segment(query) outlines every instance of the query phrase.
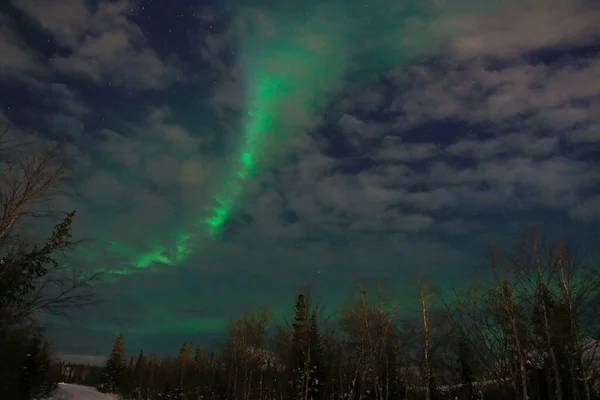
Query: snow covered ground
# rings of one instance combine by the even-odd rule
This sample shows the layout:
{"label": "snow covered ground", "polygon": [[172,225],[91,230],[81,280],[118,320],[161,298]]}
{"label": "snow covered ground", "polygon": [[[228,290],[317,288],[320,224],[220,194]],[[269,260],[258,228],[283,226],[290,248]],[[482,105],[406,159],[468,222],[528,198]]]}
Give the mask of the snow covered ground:
{"label": "snow covered ground", "polygon": [[115,400],[118,398],[113,395],[101,393],[97,391],[91,387],[71,384],[59,383],[59,387],[50,400]]}

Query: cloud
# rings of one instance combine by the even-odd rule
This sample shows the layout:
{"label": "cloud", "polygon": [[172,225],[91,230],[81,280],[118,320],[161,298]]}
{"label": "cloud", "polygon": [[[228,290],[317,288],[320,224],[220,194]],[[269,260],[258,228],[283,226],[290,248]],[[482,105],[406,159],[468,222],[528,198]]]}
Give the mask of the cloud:
{"label": "cloud", "polygon": [[[335,171],[335,166],[346,161],[318,155],[321,150],[313,146],[311,155],[303,154],[295,167],[286,167],[278,182],[270,181],[266,186],[279,188],[289,199],[276,206],[270,200],[268,208],[289,207],[304,227],[269,228],[282,237],[305,234],[307,227],[317,226],[325,232],[363,233],[389,229],[410,234],[437,231],[448,235],[471,232],[479,226],[475,221],[448,218],[453,214],[476,212],[492,217],[500,209],[516,211],[533,210],[553,210],[568,214],[573,212],[600,182],[600,175],[589,162],[560,154],[562,140],[579,143],[595,141],[592,128],[597,120],[595,97],[600,91],[592,77],[597,75],[598,60],[589,58],[545,65],[530,65],[521,60],[502,69],[478,60],[467,61],[452,57],[442,65],[401,68],[389,75],[397,93],[386,108],[382,88],[374,81],[365,89],[372,100],[366,103],[379,104],[387,114],[396,112],[396,123],[386,124],[374,117],[365,117],[363,99],[360,93],[341,101],[344,112],[338,121],[338,131],[355,147],[367,140],[383,138],[373,155],[376,166],[355,176],[345,176]],[[453,132],[435,134],[440,140],[437,144],[417,135],[422,124],[445,119],[462,121],[465,139]],[[283,222],[260,213],[260,219],[276,225]],[[414,168],[411,163],[422,163]],[[281,182],[293,182],[293,186]]]}
{"label": "cloud", "polygon": [[[600,183],[600,174],[587,162],[567,158],[552,152],[556,149],[554,141],[542,142],[538,149],[531,141],[531,148],[506,153],[500,158],[496,138],[481,142],[481,152],[473,145],[473,153],[463,153],[472,161],[470,168],[447,156],[448,152],[436,145],[395,142],[395,146],[388,145],[384,148],[393,158],[383,160],[396,162],[351,175],[335,173],[336,160],[314,153],[281,171],[263,186],[273,188],[267,192],[248,195],[243,210],[254,217],[251,231],[259,230],[263,236],[277,243],[288,244],[315,234],[319,241],[340,240],[348,246],[350,242],[365,242],[358,246],[366,251],[374,239],[383,233],[412,236],[401,241],[406,248],[419,241],[420,236],[435,233],[447,238],[470,234],[482,228],[481,221],[491,218],[501,210],[507,214],[533,210],[553,210],[561,213],[576,215],[580,218],[595,216],[594,203],[581,203]],[[284,210],[291,210],[295,216],[291,225],[280,217]],[[426,161],[425,165],[414,168],[410,166],[413,161]],[[487,157],[475,156],[488,150]],[[238,239],[248,239],[242,235]]]}
{"label": "cloud", "polygon": [[[583,147],[598,143],[597,129],[600,125],[600,87],[595,77],[600,75],[600,58],[593,52],[543,59],[527,58],[529,53],[559,45],[582,45],[600,37],[597,25],[592,24],[600,10],[588,3],[572,2],[535,1],[524,8],[509,5],[492,13],[447,20],[443,26],[453,44],[453,50],[424,65],[401,67],[388,74],[384,82],[371,82],[365,90],[367,101],[358,93],[343,101],[344,114],[339,124],[349,143],[379,143],[370,171],[364,173],[362,188],[348,185],[338,193],[375,188],[391,207],[424,212],[438,222],[432,228],[440,227],[445,213],[475,210],[493,213],[495,209],[551,209],[570,214],[590,217],[595,214],[594,201],[585,200],[598,184],[600,177],[591,162],[578,158],[583,154],[594,154],[596,147]],[[526,25],[532,15],[551,22],[560,16],[559,28]],[[447,131],[450,125],[433,121],[457,121],[454,126],[462,131],[435,132],[437,126]],[[335,185],[328,184],[323,193],[334,191]],[[340,196],[340,204],[346,204],[351,198]],[[533,30],[533,34],[522,34],[526,26]],[[357,202],[356,208],[365,207],[365,203]],[[366,117],[370,113],[383,117]],[[390,85],[396,93],[390,96]],[[372,139],[384,136],[379,142]]]}
{"label": "cloud", "polygon": [[387,130],[387,126],[384,124],[378,124],[371,122],[365,122],[350,114],[346,113],[338,120],[339,129],[344,135],[347,141],[356,149],[361,150],[365,148],[365,144],[364,141],[378,137]]}
{"label": "cloud", "polygon": [[[69,50],[69,56],[55,56],[52,60],[52,65],[63,74],[73,74],[86,77],[97,83],[132,89],[165,89],[169,84],[182,78],[181,70],[170,60],[162,60],[149,44],[147,39],[139,27],[127,17],[134,10],[131,2],[124,0],[116,2],[100,2],[93,12],[79,0],[69,0],[66,6],[64,2],[37,0],[16,0],[13,5],[21,10],[54,38],[58,44]],[[52,11],[58,3],[68,11],[57,13]]]}
{"label": "cloud", "polygon": [[39,73],[44,70],[44,66],[40,58],[32,51],[18,34],[12,29],[7,16],[0,14],[0,53],[3,57],[0,57],[0,79],[15,78],[23,77],[26,74]]}
{"label": "cloud", "polygon": [[582,203],[578,204],[572,209],[570,214],[575,218],[586,221],[600,221],[600,194],[590,198],[585,199]]}
{"label": "cloud", "polygon": [[431,161],[424,171],[407,173],[403,167],[389,168],[384,176],[372,174],[370,179],[378,179],[381,184],[395,187],[399,192],[398,203],[427,210],[436,210],[443,209],[461,211],[476,210],[493,212],[496,207],[515,210],[533,207],[546,207],[566,211],[574,205],[600,182],[600,174],[592,169],[589,163],[556,156],[539,160],[517,154],[508,158],[480,160],[471,167],[466,168],[447,160]]}
{"label": "cloud", "polygon": [[590,43],[600,38],[600,32],[597,21],[600,20],[600,8],[597,3],[583,0],[536,0],[525,3],[521,1],[511,0],[503,2],[500,8],[494,7],[488,12],[460,16],[445,22],[442,29],[451,35],[454,50],[462,57],[479,57],[487,55],[511,58],[541,48],[554,46]]}
{"label": "cloud", "polygon": [[[402,94],[386,108],[388,112],[401,114],[397,126],[401,128],[433,119],[439,120],[457,118],[479,123],[496,123],[522,117],[537,129],[574,128],[578,125],[597,125],[599,121],[597,110],[600,84],[596,78],[600,73],[600,59],[596,52],[572,51],[593,45],[595,40],[600,40],[600,29],[595,21],[600,19],[600,8],[592,2],[582,1],[538,0],[526,3],[510,1],[487,11],[447,18],[435,22],[448,38],[451,45],[439,57],[425,65],[396,69],[387,76]],[[570,46],[571,51],[560,50]]]}
{"label": "cloud", "polygon": [[69,47],[76,47],[83,38],[90,25],[93,17],[83,1],[75,0],[65,0],[60,2],[61,12],[56,12],[58,1],[22,0],[13,0],[12,4],[17,8],[24,12],[43,29],[51,34],[59,44]]}
{"label": "cloud", "polygon": [[59,104],[62,112],[76,117],[80,117],[86,115],[90,112],[89,108],[82,104],[81,99],[79,94],[67,85],[63,83],[52,83],[43,88],[47,93],[52,95],[51,99],[46,99],[45,101],[47,105]]}
{"label": "cloud", "polygon": [[579,144],[597,144],[600,142],[600,138],[598,134],[600,131],[600,123],[592,123],[594,124],[587,125],[583,127],[574,129],[570,131],[567,135],[567,140],[572,143]]}
{"label": "cloud", "polygon": [[444,65],[444,72],[438,67],[417,67],[398,70],[390,75],[397,87],[405,93],[390,105],[389,110],[403,115],[398,124],[416,124],[429,119],[444,119],[458,117],[475,122],[499,122],[521,116],[537,125],[554,126],[561,122],[563,126],[596,118],[587,111],[581,109],[581,101],[594,101],[600,90],[600,85],[595,78],[600,72],[600,58],[592,58],[551,66],[540,64],[535,65],[519,62],[504,68],[480,62],[450,62]]}
{"label": "cloud", "polygon": [[443,151],[447,154],[472,158],[480,160],[487,160],[501,156],[513,156],[521,154],[532,156],[546,156],[554,154],[558,149],[559,141],[557,137],[537,137],[527,132],[515,132],[497,136],[487,140],[466,140],[458,141],[448,147]]}
{"label": "cloud", "polygon": [[431,159],[440,152],[440,146],[434,143],[406,143],[397,137],[389,136],[384,138],[384,140],[377,155],[377,159],[383,161],[388,161],[402,162],[406,163],[416,161]]}
{"label": "cloud", "polygon": [[[387,75],[385,82],[370,82],[365,89],[367,101],[359,92],[341,102],[344,113],[339,121],[339,128],[351,144],[369,141],[377,146],[370,170],[362,172],[359,186],[350,178],[325,178],[313,196],[326,199],[354,217],[369,209],[364,218],[392,222],[388,209],[401,210],[400,215],[420,216],[413,221],[429,218],[437,223],[423,225],[423,231],[432,230],[453,231],[447,213],[482,212],[492,216],[499,208],[513,210],[554,210],[567,214],[590,218],[595,215],[594,201],[587,199],[600,182],[600,175],[589,161],[577,158],[586,151],[598,151],[578,146],[598,143],[596,131],[600,123],[599,102],[600,88],[595,77],[600,75],[600,60],[595,53],[533,60],[525,57],[526,53],[558,45],[581,45],[599,37],[597,25],[591,24],[599,10],[589,9],[582,1],[566,4],[549,1],[531,2],[523,11],[510,5],[492,13],[446,21],[445,26],[454,48],[428,64],[399,68]],[[517,13],[553,20],[563,17],[558,29],[533,26],[533,34],[525,36],[521,30],[528,19]],[[462,132],[435,132],[436,126],[448,131],[449,125],[433,121],[456,121]],[[400,216],[398,226],[411,227]],[[356,200],[356,191],[370,200]],[[497,28],[488,34],[488,23]],[[463,221],[475,229],[476,223]],[[565,153],[564,143],[572,144]],[[492,60],[503,58],[503,64]],[[390,85],[396,92],[390,96]]]}
{"label": "cloud", "polygon": [[169,107],[148,108],[145,120],[126,123],[119,131],[106,129],[94,133],[97,145],[80,156],[78,191],[76,209],[80,210],[80,222],[77,233],[86,238],[94,239],[91,249],[82,255],[97,267],[99,260],[109,260],[126,270],[137,257],[159,245],[170,249],[174,244],[173,233],[186,232],[201,218],[209,202],[216,169],[220,161],[209,155],[210,144],[205,141],[200,131],[193,136],[186,128],[175,122]]}

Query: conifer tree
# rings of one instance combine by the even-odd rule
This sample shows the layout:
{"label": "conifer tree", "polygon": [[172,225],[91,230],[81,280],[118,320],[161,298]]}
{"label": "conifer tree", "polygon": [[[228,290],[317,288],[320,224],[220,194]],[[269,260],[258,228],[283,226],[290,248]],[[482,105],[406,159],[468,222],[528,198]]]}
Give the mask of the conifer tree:
{"label": "conifer tree", "polygon": [[294,322],[292,326],[292,352],[291,361],[292,383],[294,396],[301,399],[309,399],[316,400],[321,399],[323,376],[324,352],[323,345],[318,323],[318,315],[315,309],[311,310],[305,295],[299,293],[295,308],[296,312]]}
{"label": "conifer tree", "polygon": [[119,393],[124,394],[122,395],[128,396],[132,394],[136,385],[134,371],[134,364],[135,366],[134,356],[130,356],[129,360],[126,365],[123,374],[122,382],[119,388]]}
{"label": "conifer tree", "polygon": [[38,336],[34,336],[31,341],[30,348],[25,360],[23,367],[19,376],[20,394],[22,399],[27,400],[37,396],[43,391],[43,385],[49,357],[47,347]]}
{"label": "conifer tree", "polygon": [[311,344],[311,349],[315,355],[320,355],[323,350],[322,340],[318,324],[318,319],[317,310],[313,309],[310,316],[309,325],[309,340]]}
{"label": "conifer tree", "polygon": [[144,376],[146,364],[146,360],[142,350],[141,349],[136,360],[133,373],[134,391],[134,397],[137,399],[142,398],[142,393],[144,393],[145,383]]}
{"label": "conifer tree", "polygon": [[307,352],[309,337],[308,305],[305,297],[303,294],[299,294],[295,308],[296,311],[295,318],[293,325],[293,356],[295,364],[303,364],[307,354]]}
{"label": "conifer tree", "polygon": [[134,367],[136,379],[137,379],[138,383],[141,382],[146,362],[146,359],[142,350],[140,350]]}
{"label": "conifer tree", "polygon": [[322,393],[324,361],[324,352],[322,338],[319,330],[317,310],[313,309],[309,321],[309,345],[310,359],[308,398],[312,400],[318,400],[322,398]]}
{"label": "conifer tree", "polygon": [[201,342],[198,342],[195,348],[194,357],[194,363],[196,366],[200,366],[202,362],[203,357],[203,353],[202,346]]}
{"label": "conifer tree", "polygon": [[295,309],[296,310],[294,323],[292,325],[292,351],[290,363],[290,371],[292,375],[290,381],[292,385],[293,398],[308,399],[308,376],[310,359],[309,346],[309,332],[308,305],[304,294],[299,294],[296,304]]}
{"label": "conifer tree", "polygon": [[192,362],[192,371],[195,378],[193,382],[193,392],[198,398],[201,394],[202,388],[201,390],[200,381],[202,376],[203,352],[201,342],[198,342],[196,345]]}
{"label": "conifer tree", "polygon": [[158,373],[157,372],[158,368],[158,364],[157,357],[155,353],[151,353],[147,364],[145,377],[146,377],[147,384],[145,393],[148,398],[150,395],[150,391],[157,388],[156,382]]}
{"label": "conifer tree", "polygon": [[116,393],[120,388],[123,382],[123,378],[125,366],[125,349],[124,336],[123,334],[119,334],[114,344],[110,355],[106,363],[101,384],[98,389],[103,392]]}
{"label": "conifer tree", "polygon": [[184,343],[180,348],[179,356],[177,360],[178,364],[178,388],[183,388],[187,377],[187,372],[190,364],[191,358],[191,343]]}

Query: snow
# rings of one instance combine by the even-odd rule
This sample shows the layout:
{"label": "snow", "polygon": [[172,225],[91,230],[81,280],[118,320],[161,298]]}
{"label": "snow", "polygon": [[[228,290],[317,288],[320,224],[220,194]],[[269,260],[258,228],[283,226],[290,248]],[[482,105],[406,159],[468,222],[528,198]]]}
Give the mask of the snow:
{"label": "snow", "polygon": [[113,395],[101,393],[94,388],[86,386],[62,383],[59,383],[58,388],[51,398],[48,400],[115,400],[118,398]]}

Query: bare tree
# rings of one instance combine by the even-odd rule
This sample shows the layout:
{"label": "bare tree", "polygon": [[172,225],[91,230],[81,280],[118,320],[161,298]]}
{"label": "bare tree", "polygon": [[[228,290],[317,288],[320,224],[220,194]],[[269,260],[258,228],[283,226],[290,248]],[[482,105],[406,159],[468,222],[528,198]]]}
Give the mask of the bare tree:
{"label": "bare tree", "polygon": [[274,354],[266,350],[267,330],[270,319],[268,308],[264,307],[253,313],[247,313],[233,320],[230,326],[226,355],[228,364],[231,369],[228,382],[229,392],[235,398],[249,399],[254,398],[261,398],[263,394],[263,375],[265,370],[269,368],[279,368],[279,361]]}
{"label": "bare tree", "polygon": [[[561,315],[563,324],[562,329],[551,329],[553,334],[562,346],[561,352],[566,357],[568,366],[568,377],[570,381],[571,393],[566,393],[564,397],[580,398],[589,400],[591,396],[589,383],[592,367],[589,362],[589,353],[596,351],[587,343],[582,342],[582,336],[592,337],[596,336],[598,325],[597,321],[595,299],[600,288],[600,280],[596,272],[589,267],[577,250],[572,247],[563,239],[558,239],[548,250],[554,271],[554,281],[551,285],[552,291]],[[592,346],[598,346],[596,341]]]}
{"label": "bare tree", "polygon": [[422,340],[423,344],[422,355],[422,376],[425,393],[425,400],[430,400],[431,396],[432,382],[432,370],[430,356],[430,351],[431,329],[429,310],[430,304],[434,291],[432,287],[426,283],[421,275],[417,273],[416,278],[417,288],[419,297],[420,311],[422,322]]}
{"label": "bare tree", "polygon": [[[53,201],[68,195],[67,184],[69,172],[65,165],[65,153],[60,145],[45,145],[42,140],[28,139],[31,135],[13,135],[7,122],[0,125],[0,325],[6,329],[16,324],[31,323],[41,313],[63,314],[69,309],[89,304],[93,298],[88,285],[99,276],[95,274],[88,275],[75,271],[61,259],[62,255],[73,248],[74,244],[71,240],[71,230],[74,212],[61,215],[53,211],[49,206]],[[37,226],[44,225],[39,223],[58,216],[62,221],[56,225],[51,235],[40,243],[32,238],[32,232],[26,230],[26,222],[35,222]]]}
{"label": "bare tree", "polygon": [[550,359],[550,367],[548,373],[552,375],[552,379],[546,379],[548,393],[554,392],[554,399],[559,400],[563,398],[561,379],[553,337],[553,323],[551,315],[551,308],[552,296],[550,292],[556,276],[556,270],[555,257],[547,242],[540,238],[536,230],[527,230],[517,242],[512,251],[504,257],[508,270],[515,277],[516,283],[524,294],[523,298],[531,310],[536,323],[532,330],[538,334],[532,336],[533,342],[537,345],[534,350],[535,354],[531,354],[527,356],[539,358],[543,356]]}
{"label": "bare tree", "polygon": [[545,357],[549,362],[549,371],[550,379],[546,378],[549,393],[554,392],[554,398],[590,399],[589,381],[589,368],[584,361],[585,344],[581,341],[581,333],[588,337],[593,337],[597,326],[593,299],[595,291],[600,287],[596,274],[586,265],[576,249],[570,247],[564,239],[550,241],[540,236],[536,230],[528,230],[520,239],[514,249],[506,258],[513,273],[525,293],[529,293],[529,307],[533,310],[534,325],[541,340],[537,349],[538,356]]}
{"label": "bare tree", "polygon": [[12,135],[9,124],[5,123],[0,128],[0,243],[5,243],[18,223],[28,216],[36,218],[49,216],[48,210],[43,210],[44,206],[60,197],[69,195],[65,185],[69,175],[64,165],[65,159],[64,149],[59,145],[42,146],[34,140]]}
{"label": "bare tree", "polygon": [[480,283],[476,280],[470,287],[455,290],[450,296],[442,300],[445,307],[445,320],[449,326],[450,336],[453,341],[454,355],[459,361],[459,370],[456,379],[460,385],[466,386],[467,397],[471,399],[474,394],[475,378],[479,381],[478,386],[483,386],[485,381],[502,382],[506,377],[502,368],[503,364],[500,351],[504,338],[499,331],[495,322],[486,311],[485,304],[485,297],[481,293]]}
{"label": "bare tree", "polygon": [[360,377],[360,390],[359,395],[367,389],[367,385],[371,386],[376,399],[389,399],[391,395],[393,378],[393,354],[396,336],[396,329],[394,322],[398,308],[397,304],[390,303],[386,299],[381,288],[375,302],[369,300],[363,286],[359,282],[360,295],[347,304],[342,311],[340,323],[344,336],[346,346],[350,349],[355,371],[355,381]]}

